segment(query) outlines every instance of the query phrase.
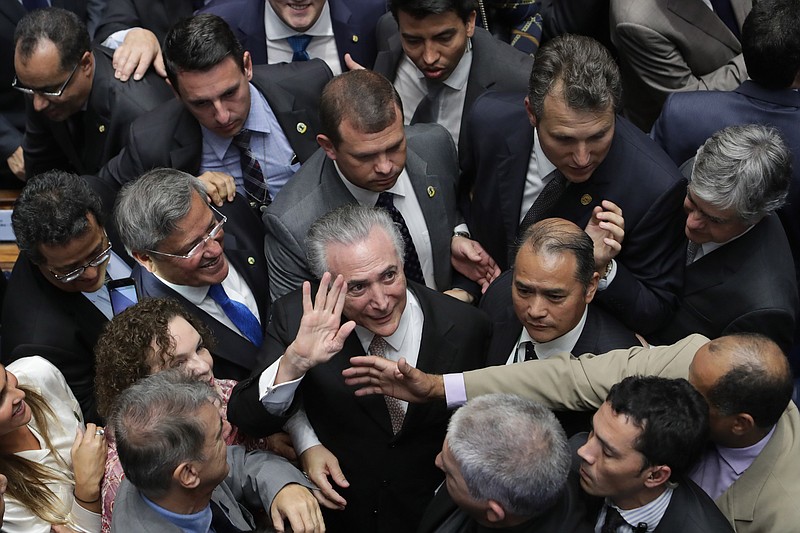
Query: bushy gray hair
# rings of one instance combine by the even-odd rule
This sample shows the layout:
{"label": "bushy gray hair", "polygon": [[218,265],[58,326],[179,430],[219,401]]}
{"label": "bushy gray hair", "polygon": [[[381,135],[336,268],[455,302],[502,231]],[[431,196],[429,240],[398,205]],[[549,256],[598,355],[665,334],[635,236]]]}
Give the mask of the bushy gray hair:
{"label": "bushy gray hair", "polygon": [[160,372],[140,380],[121,393],[115,402],[107,424],[113,431],[120,460],[127,479],[150,499],[162,497],[169,490],[174,470],[183,462],[205,460],[202,453],[206,438],[206,431],[197,413],[218,397],[209,385],[186,375],[178,369]]}
{"label": "bushy gray hair", "polygon": [[125,185],[119,193],[114,211],[114,217],[118,232],[128,253],[135,251],[153,250],[176,229],[177,225],[189,212],[194,194],[200,194],[205,201],[206,195],[205,186],[198,178],[176,169],[162,168],[149,171],[136,180]]}
{"label": "bushy gray hair", "polygon": [[688,187],[691,193],[719,209],[733,208],[744,222],[753,223],[774,212],[785,204],[791,179],[791,154],[779,132],[775,128],[754,124],[727,127],[715,133],[698,149]]}
{"label": "bushy gray hair", "polygon": [[544,111],[544,99],[553,91],[556,86],[560,87],[562,97],[570,109],[582,111],[604,111],[610,108],[616,112],[620,108],[622,97],[622,88],[619,69],[609,52],[597,41],[589,37],[565,34],[552,39],[537,50],[529,81],[529,100],[535,116],[540,121]]}
{"label": "bushy gray hair", "polygon": [[326,272],[330,271],[327,258],[327,247],[332,244],[352,245],[366,240],[374,228],[382,228],[390,238],[394,246],[401,264],[403,263],[405,245],[401,235],[388,213],[384,210],[379,208],[362,206],[357,204],[346,204],[332,211],[315,221],[309,229],[305,242],[307,251],[307,259],[309,267],[314,275],[318,280]]}
{"label": "bushy gray hair", "polygon": [[482,501],[491,499],[500,503],[507,512],[519,516],[535,516],[544,512],[555,504],[565,486],[571,462],[570,452],[564,430],[551,411],[535,402],[511,394],[489,394],[471,400],[454,414],[450,421],[447,434],[448,447],[459,467],[471,497]]}

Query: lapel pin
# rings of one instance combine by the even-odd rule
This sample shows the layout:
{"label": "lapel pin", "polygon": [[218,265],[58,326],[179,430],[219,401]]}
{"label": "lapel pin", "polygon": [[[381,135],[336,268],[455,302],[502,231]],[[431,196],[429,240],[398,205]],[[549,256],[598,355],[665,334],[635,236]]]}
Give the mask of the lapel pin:
{"label": "lapel pin", "polygon": [[435,196],[436,192],[436,190],[434,186],[429,185],[427,188],[427,193],[429,197],[429,198],[433,198]]}
{"label": "lapel pin", "polygon": [[307,131],[307,126],[304,122],[301,122],[297,123],[296,129],[298,133],[303,134]]}
{"label": "lapel pin", "polygon": [[359,39],[358,35],[353,35],[352,38],[352,42],[356,43],[360,40]]}
{"label": "lapel pin", "polygon": [[99,125],[98,129],[100,133],[104,133],[105,131],[105,125],[101,124],[102,125]]}
{"label": "lapel pin", "polygon": [[591,203],[592,199],[591,195],[587,194],[584,194],[581,198],[580,200],[581,204],[585,206]]}
{"label": "lapel pin", "polygon": [[251,256],[247,258],[247,261],[249,265],[254,265],[256,262],[255,258]]}

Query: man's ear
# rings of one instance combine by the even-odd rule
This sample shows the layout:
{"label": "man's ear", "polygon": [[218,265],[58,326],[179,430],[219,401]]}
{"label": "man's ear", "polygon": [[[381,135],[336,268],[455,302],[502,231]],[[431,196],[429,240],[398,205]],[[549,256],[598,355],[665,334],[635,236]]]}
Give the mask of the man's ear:
{"label": "man's ear", "polygon": [[245,51],[243,55],[243,67],[244,73],[248,80],[248,81],[252,80],[253,68],[251,56],[249,51]]}
{"label": "man's ear", "polygon": [[179,464],[173,472],[172,478],[178,483],[178,485],[186,489],[194,489],[200,484],[200,478],[196,466],[193,462],[185,462]]}
{"label": "man's ear", "polygon": [[751,414],[745,413],[739,413],[734,416],[732,423],[731,430],[737,436],[744,435],[752,431],[755,426],[755,422]]}
{"label": "man's ear", "polygon": [[333,141],[326,135],[322,134],[318,134],[316,138],[317,141],[320,146],[325,152],[328,158],[332,160],[336,160],[336,150],[334,146]]}
{"label": "man's ear", "polygon": [[142,252],[136,251],[131,252],[132,257],[150,273],[156,273],[156,266],[153,260],[151,255]]}
{"label": "man's ear", "polygon": [[653,467],[651,466],[649,475],[645,479],[645,486],[648,488],[654,488],[666,483],[670,479],[671,473],[671,467],[664,465]]}
{"label": "man's ear", "polygon": [[487,507],[485,511],[485,515],[487,523],[499,523],[503,521],[506,517],[505,509],[498,502],[494,500],[489,499],[487,503]]}
{"label": "man's ear", "polygon": [[524,103],[525,107],[531,126],[536,127],[537,125],[537,121],[534,113],[528,96],[525,96]]}
{"label": "man's ear", "polygon": [[592,277],[586,289],[584,302],[588,305],[593,299],[596,293],[600,278],[599,272],[593,272]]}

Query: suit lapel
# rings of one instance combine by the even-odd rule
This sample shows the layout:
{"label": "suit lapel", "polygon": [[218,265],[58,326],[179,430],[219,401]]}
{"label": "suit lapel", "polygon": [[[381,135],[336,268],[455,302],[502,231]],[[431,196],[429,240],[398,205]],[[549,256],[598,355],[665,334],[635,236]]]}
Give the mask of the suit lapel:
{"label": "suit lapel", "polygon": [[[738,40],[725,25],[718,16],[701,1],[690,2],[686,2],[682,0],[667,0],[667,6],[669,10],[682,19],[735,51],[740,52],[741,46]],[[741,23],[740,15],[742,10],[740,8],[737,13],[737,20]]]}
{"label": "suit lapel", "polygon": [[182,107],[182,110],[175,126],[173,138],[177,143],[183,143],[170,151],[170,167],[184,169],[187,173],[195,174],[199,171],[201,159],[202,145],[202,135],[199,123],[183,105],[181,102],[176,103]]}
{"label": "suit lapel", "polygon": [[529,127],[518,135],[510,135],[506,137],[506,153],[499,157],[495,175],[497,180],[496,188],[500,202],[500,213],[506,232],[507,243],[509,251],[513,248],[519,226],[519,216],[521,209],[531,150],[533,149],[533,129]]}
{"label": "suit lapel", "polygon": [[[438,175],[427,174],[427,163],[410,148],[407,151],[406,169],[415,194],[424,217],[427,229],[434,228],[441,224],[442,219],[447,211],[444,201],[444,194],[435,194],[442,188]],[[448,240],[451,233],[447,232],[429,230],[434,270],[434,277],[437,287],[445,290],[449,278],[450,262],[449,252],[450,246]]]}
{"label": "suit lapel", "polygon": [[394,84],[399,63],[403,56],[403,52],[399,31],[388,38],[388,50],[379,51],[376,57],[374,70],[383,75]]}

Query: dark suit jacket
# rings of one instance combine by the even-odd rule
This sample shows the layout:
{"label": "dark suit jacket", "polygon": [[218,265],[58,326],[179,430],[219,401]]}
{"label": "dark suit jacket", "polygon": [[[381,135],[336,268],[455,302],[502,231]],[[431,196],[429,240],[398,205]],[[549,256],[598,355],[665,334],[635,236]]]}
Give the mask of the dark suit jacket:
{"label": "dark suit jacket", "polygon": [[[732,527],[714,502],[702,489],[689,479],[680,478],[665,512],[654,533],[725,533],[733,531]],[[589,523],[594,526],[603,504],[603,499],[587,495],[581,488],[588,510]],[[587,433],[577,435],[570,439],[570,447],[575,450],[587,442]],[[569,482],[580,484],[579,478],[571,478]],[[573,467],[577,468],[576,464],[574,460]]]}
{"label": "dark suit jacket", "polygon": [[[319,217],[344,204],[356,203],[355,199],[342,182],[331,161],[320,148],[285,186],[263,215],[263,220],[266,230],[266,253],[269,266],[273,300],[302,285],[302,281],[314,279],[306,263],[305,238],[309,228]],[[438,288],[444,290],[452,288],[452,269],[450,261],[450,243],[453,229],[460,220],[456,207],[457,160],[452,139],[445,129],[437,125],[420,124],[406,128],[407,146],[406,168],[428,228],[432,250],[435,282]]]}
{"label": "dark suit jacket", "polygon": [[[337,489],[349,503],[344,511],[323,511],[328,532],[389,532],[406,533],[414,530],[443,475],[434,465],[434,459],[441,449],[449,413],[443,403],[410,404],[401,432],[393,436],[387,407],[382,396],[355,397],[355,387],[345,386],[341,371],[348,367],[350,357],[365,354],[356,334],[351,334],[341,351],[328,362],[312,369],[304,377],[299,391],[309,419],[322,443],[336,456],[351,485],[349,489]],[[418,298],[425,318],[417,365],[422,370],[439,374],[480,367],[491,329],[485,315],[470,306],[411,282],[408,287]],[[267,366],[278,359],[296,336],[302,315],[301,290],[296,290],[275,303],[264,346]],[[228,407],[228,419],[249,435],[264,434],[266,413],[259,401],[258,372],[235,388]]]}
{"label": "dark suit jacket", "polygon": [[[482,28],[476,26],[472,41],[472,63],[468,79],[461,123],[458,148],[460,154],[464,154],[464,140],[466,136],[467,116],[476,99],[487,90],[508,91],[526,91],[533,62],[532,57],[495,38]],[[394,83],[398,66],[404,54],[398,28],[391,14],[387,14],[382,20],[382,27],[392,29],[389,34],[384,30],[379,32],[379,52],[375,62],[374,70],[385,76]]]}
{"label": "dark suit jacket", "polygon": [[[386,2],[382,0],[328,0],[333,31],[342,71],[347,71],[344,61],[344,55],[349,52],[354,60],[366,68],[372,67],[377,52],[375,30],[379,19],[386,11]],[[254,64],[267,64],[266,36],[264,22],[266,2],[245,0],[214,0],[198,11],[216,14],[228,22],[245,49],[250,51]]]}
{"label": "dark suit jacket", "polygon": [[[263,231],[258,219],[244,198],[238,194],[233,202],[226,202],[219,210],[228,217],[225,227],[224,248],[226,258],[248,284],[257,302],[263,332],[269,319],[270,305],[267,268],[263,252]],[[214,360],[214,373],[216,378],[240,380],[244,379],[258,366],[257,359],[258,347],[178,294],[141,266],[137,265],[132,274],[142,297],[170,297],[175,299],[189,311],[199,318],[211,331],[216,342],[211,352]]]}
{"label": "dark suit jacket", "polygon": [[[569,185],[562,196],[545,216],[563,217],[585,228],[594,207],[606,198],[621,206],[625,222],[625,238],[617,262],[618,270],[614,280],[605,291],[598,292],[595,299],[628,327],[639,333],[649,333],[666,321],[676,306],[681,284],[683,221],[682,203],[685,191],[679,170],[655,144],[623,117],[617,117],[613,140],[607,156],[586,182]],[[470,117],[467,157],[462,158],[461,206],[473,235],[504,270],[508,268],[519,224],[519,216],[530,154],[533,147],[533,134],[523,104],[524,95],[517,93],[488,93],[477,100]]]}
{"label": "dark suit jacket", "polygon": [[[558,501],[543,514],[513,528],[489,528],[479,525],[454,503],[447,490],[446,485],[442,485],[426,510],[417,533],[593,533],[593,529],[586,520],[586,507],[580,492],[578,478],[568,481]],[[576,477],[572,472],[569,478]]]}
{"label": "dark suit jacket", "polygon": [[95,35],[96,42],[101,43],[115,32],[135,27],[141,27],[152,31],[162,44],[167,32],[174,23],[181,19],[192,15],[194,9],[192,0],[114,0],[109,1]]}
{"label": "dark suit jacket", "polygon": [[134,119],[172,97],[172,92],[164,80],[151,70],[138,82],[122,82],[114,78],[114,69],[111,63],[112,51],[103,47],[95,47],[93,51],[95,62],[95,71],[86,111],[78,114],[82,116],[82,135],[76,136],[71,135],[68,123],[73,117],[61,122],[50,121],[44,114],[35,111],[29,99],[27,109],[27,124],[23,144],[26,172],[29,177],[54,168],[67,170],[81,174],[96,174],[102,166],[126,145],[130,124]]}
{"label": "dark suit jacket", "polygon": [[[180,101],[172,100],[144,115],[132,124],[128,145],[102,169],[100,175],[105,179],[113,179],[121,185],[138,177],[143,173],[154,168],[165,167],[175,168],[197,176],[200,168],[202,152],[202,135],[199,123]],[[329,68],[320,60],[254,67],[252,83],[264,95],[301,163],[305,161],[318,147],[315,137],[319,129],[318,106],[322,88],[332,76]]]}
{"label": "dark suit jacket", "polygon": [[694,156],[697,150],[713,133],[728,126],[756,123],[777,127],[795,158],[787,203],[778,213],[787,235],[793,255],[798,283],[800,285],[800,192],[800,131],[797,125],[800,120],[800,93],[792,89],[770,90],[752,81],[745,81],[739,88],[729,92],[717,92],[703,91],[674,93],[668,97],[659,118],[654,125],[651,136],[670,156],[676,164],[680,165]]}
{"label": "dark suit jacket", "polygon": [[739,332],[755,332],[771,337],[785,352],[791,346],[798,307],[798,300],[794,266],[786,237],[777,216],[767,216],[747,233],[686,266],[683,291],[678,309],[668,324],[652,337],[658,343],[671,344],[692,333],[699,333],[711,339]]}

